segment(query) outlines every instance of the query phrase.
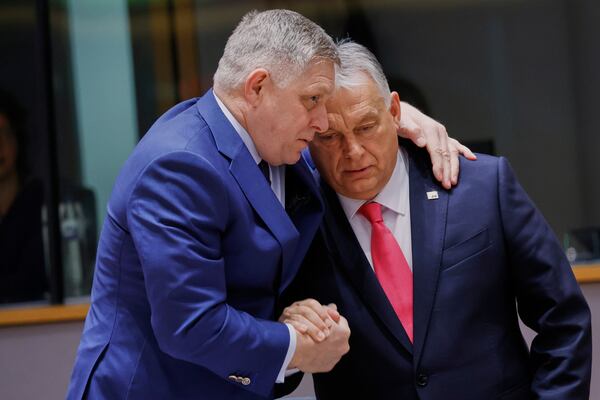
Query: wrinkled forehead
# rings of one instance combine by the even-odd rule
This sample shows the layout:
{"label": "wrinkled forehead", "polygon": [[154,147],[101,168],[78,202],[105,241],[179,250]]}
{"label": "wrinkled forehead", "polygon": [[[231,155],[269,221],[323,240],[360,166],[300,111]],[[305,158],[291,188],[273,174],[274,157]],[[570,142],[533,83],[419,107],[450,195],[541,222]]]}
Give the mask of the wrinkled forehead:
{"label": "wrinkled forehead", "polygon": [[387,111],[383,97],[375,84],[371,81],[365,81],[355,85],[337,86],[335,90],[326,105],[328,114],[335,115],[342,115],[347,118],[360,119],[378,115]]}
{"label": "wrinkled forehead", "polygon": [[324,59],[316,59],[308,63],[306,67],[298,72],[290,70],[288,76],[283,78],[284,83],[282,87],[291,86],[305,88],[310,85],[319,85],[330,94],[332,93],[335,87],[335,76],[334,65],[332,61]]}

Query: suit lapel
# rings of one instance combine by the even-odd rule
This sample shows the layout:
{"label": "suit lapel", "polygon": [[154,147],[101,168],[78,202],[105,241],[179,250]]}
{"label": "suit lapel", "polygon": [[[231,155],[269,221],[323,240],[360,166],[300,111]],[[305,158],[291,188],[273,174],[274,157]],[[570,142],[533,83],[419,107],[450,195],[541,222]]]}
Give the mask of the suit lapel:
{"label": "suit lapel", "polygon": [[327,243],[328,250],[340,260],[339,267],[349,278],[352,283],[356,288],[358,293],[391,333],[409,353],[413,352],[413,347],[397,316],[388,300],[360,246],[335,193],[330,187],[323,183],[323,189],[328,209],[325,215],[325,222],[323,230],[323,235]]}
{"label": "suit lapel", "polygon": [[286,166],[285,191],[286,195],[285,208],[289,217],[300,234],[300,237],[293,256],[289,263],[284,263],[279,291],[280,295],[291,282],[295,276],[307,250],[321,222],[324,208],[322,200],[315,180],[304,160],[302,158],[296,165]]}
{"label": "suit lapel", "polygon": [[197,103],[197,109],[208,125],[215,141],[217,149],[230,160],[229,170],[252,207],[264,222],[281,246],[282,252],[282,264],[284,271],[293,257],[298,239],[298,232],[270,187],[239,136],[220,109],[210,89]]}
{"label": "suit lapel", "polygon": [[[410,144],[402,142],[403,147],[407,150],[409,157],[410,201],[413,264],[413,278],[414,298],[413,302],[414,318],[414,365],[417,369],[425,341],[439,277],[447,214],[448,198],[448,193],[432,178],[430,161],[426,153]],[[439,198],[429,200],[426,193],[431,191],[437,191]]]}

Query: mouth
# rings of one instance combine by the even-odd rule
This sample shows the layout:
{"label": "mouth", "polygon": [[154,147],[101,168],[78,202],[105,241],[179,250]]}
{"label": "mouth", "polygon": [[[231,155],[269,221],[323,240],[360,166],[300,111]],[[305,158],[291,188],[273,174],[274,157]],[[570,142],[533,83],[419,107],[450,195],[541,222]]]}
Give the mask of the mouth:
{"label": "mouth", "polygon": [[308,147],[308,146],[310,142],[310,140],[304,139],[298,139],[298,141],[302,143],[302,145],[303,149],[304,147]]}
{"label": "mouth", "polygon": [[344,173],[354,177],[361,177],[368,174],[371,167],[372,166],[367,166],[367,167],[355,169],[348,169],[344,171]]}

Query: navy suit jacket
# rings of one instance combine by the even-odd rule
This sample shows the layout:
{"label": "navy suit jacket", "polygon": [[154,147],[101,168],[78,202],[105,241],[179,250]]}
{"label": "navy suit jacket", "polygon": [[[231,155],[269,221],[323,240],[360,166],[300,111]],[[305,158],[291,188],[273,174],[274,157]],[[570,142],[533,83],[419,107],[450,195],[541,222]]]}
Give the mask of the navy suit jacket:
{"label": "navy suit jacket", "polygon": [[271,397],[275,381],[289,346],[289,328],[275,321],[275,304],[281,292],[293,278],[322,218],[323,205],[309,168],[303,161],[286,169],[286,211],[280,204],[238,135],[218,107],[211,91],[203,97],[183,102],[164,114],[141,140],[124,166],[115,184],[100,239],[90,310],[87,317],[67,397],[71,399],[254,399]]}
{"label": "navy suit jacket", "polygon": [[[409,159],[410,201],[414,281],[414,345],[410,342],[362,251],[335,193],[326,184],[322,184],[327,209],[322,227],[311,247],[299,274],[286,295],[286,303],[311,296],[323,303],[336,303],[341,314],[347,318],[351,329],[350,350],[330,373],[313,375],[318,399],[364,398],[369,399],[485,400],[492,399],[541,399],[572,400],[588,398],[591,368],[591,334],[589,310],[560,246],[548,225],[522,189],[505,159],[479,155],[476,162],[461,160],[460,184],[449,191],[442,189],[431,176],[429,158],[425,152],[403,140]],[[519,329],[518,316],[538,334],[529,352]],[[427,196],[428,191],[437,191],[439,199],[429,200]]]}

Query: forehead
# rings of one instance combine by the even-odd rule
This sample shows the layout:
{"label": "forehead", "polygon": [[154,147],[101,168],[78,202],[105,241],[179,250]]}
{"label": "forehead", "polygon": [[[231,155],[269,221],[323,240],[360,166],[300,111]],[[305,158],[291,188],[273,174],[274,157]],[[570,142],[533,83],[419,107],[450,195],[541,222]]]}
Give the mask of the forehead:
{"label": "forehead", "polygon": [[335,120],[337,116],[343,116],[344,119],[360,119],[368,117],[372,115],[374,116],[387,111],[384,100],[376,84],[371,79],[365,79],[363,82],[352,86],[336,88],[326,105],[327,109],[328,115]]}
{"label": "forehead", "polygon": [[296,79],[292,80],[291,87],[302,92],[318,92],[318,94],[331,94],[334,89],[335,70],[333,62],[328,60],[317,60],[310,63],[307,67]]}

